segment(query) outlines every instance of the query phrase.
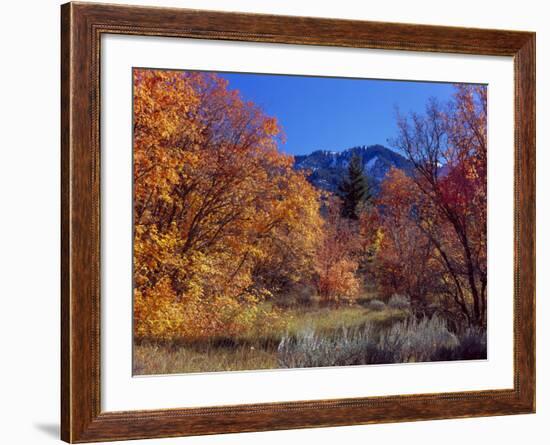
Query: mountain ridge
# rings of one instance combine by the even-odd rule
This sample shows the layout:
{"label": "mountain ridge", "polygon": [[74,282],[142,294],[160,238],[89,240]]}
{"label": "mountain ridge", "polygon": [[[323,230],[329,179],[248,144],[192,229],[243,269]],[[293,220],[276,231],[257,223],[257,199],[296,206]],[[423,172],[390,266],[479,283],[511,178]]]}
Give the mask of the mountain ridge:
{"label": "mountain ridge", "polygon": [[294,169],[299,170],[309,170],[308,181],[318,188],[335,193],[342,179],[347,173],[347,169],[352,156],[357,155],[361,158],[364,173],[373,193],[377,193],[383,180],[392,167],[400,169],[409,174],[412,170],[412,164],[402,155],[380,144],[356,146],[337,152],[325,150],[316,150],[307,155],[294,155]]}

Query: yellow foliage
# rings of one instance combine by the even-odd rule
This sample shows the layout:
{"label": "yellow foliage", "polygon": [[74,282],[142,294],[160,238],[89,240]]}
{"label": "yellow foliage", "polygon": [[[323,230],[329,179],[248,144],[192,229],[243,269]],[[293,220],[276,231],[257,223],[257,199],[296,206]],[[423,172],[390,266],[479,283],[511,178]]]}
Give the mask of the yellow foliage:
{"label": "yellow foliage", "polygon": [[[262,304],[277,287],[278,282],[298,279],[301,274],[310,270],[321,224],[318,206],[318,193],[307,181],[303,173],[292,170],[293,159],[277,150],[282,133],[275,119],[267,116],[252,103],[242,101],[237,91],[228,91],[227,82],[213,74],[135,69],[134,74],[134,320],[136,337],[162,339],[178,337],[195,338],[218,335],[231,336],[259,325],[266,326],[282,322],[276,310],[266,309]],[[264,272],[258,280],[258,269]]]}

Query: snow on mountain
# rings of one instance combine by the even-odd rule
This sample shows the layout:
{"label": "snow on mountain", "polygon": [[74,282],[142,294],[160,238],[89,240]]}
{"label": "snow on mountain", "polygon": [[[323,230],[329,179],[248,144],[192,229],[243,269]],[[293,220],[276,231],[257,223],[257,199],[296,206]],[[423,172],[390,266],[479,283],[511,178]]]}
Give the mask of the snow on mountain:
{"label": "snow on mountain", "polygon": [[357,155],[361,158],[364,172],[375,194],[381,182],[392,167],[398,168],[407,172],[411,171],[412,167],[409,161],[399,154],[381,145],[354,147],[338,152],[323,150],[318,150],[306,155],[296,155],[294,168],[298,170],[306,170],[310,173],[308,178],[311,183],[317,187],[328,191],[335,192],[342,179],[346,175],[349,163],[353,155]]}

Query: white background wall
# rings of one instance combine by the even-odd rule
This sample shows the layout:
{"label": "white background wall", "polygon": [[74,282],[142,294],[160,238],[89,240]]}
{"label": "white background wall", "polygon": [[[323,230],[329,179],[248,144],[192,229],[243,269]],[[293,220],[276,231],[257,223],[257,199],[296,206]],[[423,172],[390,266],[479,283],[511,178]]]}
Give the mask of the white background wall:
{"label": "white background wall", "polygon": [[[59,394],[59,0],[27,0],[6,2],[2,6],[0,88],[0,286],[0,409],[1,415],[0,442],[8,444],[39,444],[56,441],[58,436]],[[347,443],[461,444],[490,442],[503,445],[521,442],[536,444],[548,443],[550,415],[550,356],[548,344],[550,337],[550,305],[546,298],[550,291],[550,279],[546,264],[550,262],[550,236],[544,226],[550,214],[549,198],[550,176],[545,170],[550,162],[548,122],[550,118],[550,86],[548,82],[550,63],[550,14],[545,10],[546,2],[534,0],[498,1],[463,0],[451,2],[436,0],[337,1],[281,0],[189,0],[175,1],[133,0],[127,3],[196,8],[431,24],[528,30],[537,31],[538,234],[538,280],[537,414],[494,418],[453,420],[203,437],[195,438],[152,440],[147,443],[212,444]]]}

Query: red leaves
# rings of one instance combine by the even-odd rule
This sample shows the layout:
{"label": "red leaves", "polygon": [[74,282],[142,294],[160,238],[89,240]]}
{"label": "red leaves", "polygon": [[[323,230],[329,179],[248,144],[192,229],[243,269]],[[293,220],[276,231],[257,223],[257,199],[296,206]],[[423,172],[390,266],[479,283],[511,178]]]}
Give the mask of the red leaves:
{"label": "red leaves", "polygon": [[[399,124],[399,135],[395,143],[408,157],[414,168],[409,178],[402,173],[392,172],[382,186],[380,201],[385,238],[378,270],[385,287],[396,292],[406,290],[413,297],[415,293],[425,304],[438,303],[446,310],[460,313],[469,323],[484,325],[486,317],[486,292],[487,272],[486,261],[487,187],[486,180],[487,141],[486,86],[459,85],[453,101],[444,108],[433,101],[428,107],[425,116],[415,115],[409,119],[401,117]],[[409,268],[411,261],[416,267]]]}

